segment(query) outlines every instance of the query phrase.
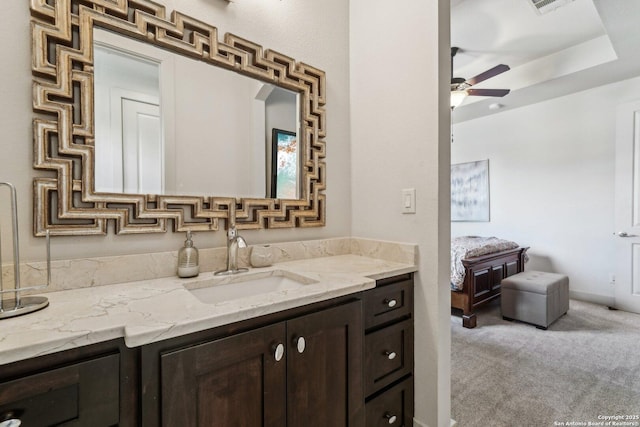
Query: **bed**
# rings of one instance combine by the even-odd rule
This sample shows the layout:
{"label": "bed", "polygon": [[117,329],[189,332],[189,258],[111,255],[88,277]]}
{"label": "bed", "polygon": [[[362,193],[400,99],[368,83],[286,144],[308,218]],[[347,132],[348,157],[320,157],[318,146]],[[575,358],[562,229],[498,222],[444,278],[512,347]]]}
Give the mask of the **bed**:
{"label": "bed", "polygon": [[500,293],[500,284],[502,279],[523,271],[527,257],[526,252],[529,247],[521,247],[514,242],[492,237],[465,236],[452,239],[451,250],[451,307],[462,310],[462,323],[465,328],[475,328],[477,320],[475,309],[499,297]]}

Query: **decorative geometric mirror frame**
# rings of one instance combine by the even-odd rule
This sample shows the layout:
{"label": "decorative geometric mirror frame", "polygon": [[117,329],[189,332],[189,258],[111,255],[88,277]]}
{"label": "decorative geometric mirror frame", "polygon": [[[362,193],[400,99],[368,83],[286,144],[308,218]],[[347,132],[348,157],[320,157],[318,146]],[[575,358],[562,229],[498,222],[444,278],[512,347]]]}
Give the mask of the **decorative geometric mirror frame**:
{"label": "decorative geometric mirror frame", "polygon": [[[220,218],[242,229],[308,227],[325,225],[325,96],[325,72],[228,33],[221,42],[215,27],[175,11],[167,20],[164,6],[147,0],[30,0],[32,37],[33,107],[38,116],[34,120],[34,168],[56,172],[56,178],[34,178],[34,235],[43,237],[48,229],[52,235],[99,235],[107,233],[109,221],[115,221],[116,234],[167,232],[167,222],[172,221],[174,231],[201,231],[218,230]],[[301,199],[291,200],[205,196],[178,196],[95,193],[94,167],[93,26],[105,28],[217,66],[226,68],[299,93],[301,98],[300,134],[303,148]]]}

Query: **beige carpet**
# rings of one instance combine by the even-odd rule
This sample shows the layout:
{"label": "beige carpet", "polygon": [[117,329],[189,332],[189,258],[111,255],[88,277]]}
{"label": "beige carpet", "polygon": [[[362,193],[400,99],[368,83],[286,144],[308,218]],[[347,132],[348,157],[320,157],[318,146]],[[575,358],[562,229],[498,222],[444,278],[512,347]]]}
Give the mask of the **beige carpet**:
{"label": "beige carpet", "polygon": [[[472,427],[588,425],[601,421],[603,416],[640,416],[640,315],[619,311],[612,311],[600,305],[571,300],[569,312],[545,331],[530,325],[502,320],[498,301],[478,311],[478,326],[474,329],[463,329],[460,316],[451,315],[452,337],[452,417],[460,427]],[[608,424],[615,425],[640,426],[640,418],[625,424]]]}

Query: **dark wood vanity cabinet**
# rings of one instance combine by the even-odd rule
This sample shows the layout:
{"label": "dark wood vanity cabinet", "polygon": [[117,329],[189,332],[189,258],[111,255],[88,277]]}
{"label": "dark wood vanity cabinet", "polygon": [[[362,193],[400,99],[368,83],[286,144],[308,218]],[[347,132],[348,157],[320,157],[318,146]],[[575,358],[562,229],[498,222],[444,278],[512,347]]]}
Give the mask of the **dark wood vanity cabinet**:
{"label": "dark wood vanity cabinet", "polygon": [[377,281],[377,287],[361,293],[320,302],[134,348],[127,348],[122,339],[87,346],[0,366],[0,422],[14,417],[22,420],[22,425],[32,427],[59,425],[97,426],[266,427],[340,427],[411,426],[413,417],[413,275],[408,274]]}
{"label": "dark wood vanity cabinet", "polygon": [[143,398],[143,425],[182,426],[310,427],[341,426],[364,427],[364,399],[362,379],[362,366],[363,354],[361,301],[353,300],[346,303],[279,321],[275,323],[226,336],[187,344],[184,337],[157,345],[146,346],[143,361],[155,361],[158,369],[157,386],[150,380],[148,392]]}
{"label": "dark wood vanity cabinet", "polygon": [[21,421],[21,426],[38,427],[66,425],[95,427],[106,426],[138,426],[138,400],[136,351],[126,348],[121,339],[5,365],[0,368],[0,422],[12,419]]}
{"label": "dark wood vanity cabinet", "polygon": [[367,427],[384,426],[413,426],[413,368],[414,364],[413,333],[413,276],[408,274],[378,281],[376,288],[363,293],[365,333],[365,367],[366,423]]}

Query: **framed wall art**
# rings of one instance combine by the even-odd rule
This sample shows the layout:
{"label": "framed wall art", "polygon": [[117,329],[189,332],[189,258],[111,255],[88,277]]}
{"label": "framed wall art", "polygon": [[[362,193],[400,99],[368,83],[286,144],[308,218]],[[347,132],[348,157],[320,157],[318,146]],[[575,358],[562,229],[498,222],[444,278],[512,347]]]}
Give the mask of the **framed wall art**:
{"label": "framed wall art", "polygon": [[489,160],[476,161],[451,165],[451,221],[488,222],[490,218],[489,175]]}
{"label": "framed wall art", "polygon": [[298,191],[298,151],[297,136],[295,132],[274,128],[272,130],[272,156],[271,197],[279,199],[296,199]]}

